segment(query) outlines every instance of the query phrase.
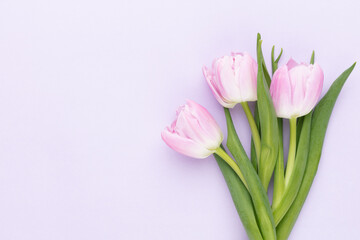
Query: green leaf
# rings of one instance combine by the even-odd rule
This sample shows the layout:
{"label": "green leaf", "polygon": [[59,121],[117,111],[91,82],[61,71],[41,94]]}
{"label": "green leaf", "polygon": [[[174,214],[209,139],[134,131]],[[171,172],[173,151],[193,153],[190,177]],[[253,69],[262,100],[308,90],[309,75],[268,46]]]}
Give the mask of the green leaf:
{"label": "green leaf", "polygon": [[310,64],[314,64],[315,58],[315,51],[313,51],[311,56],[310,63]]}
{"label": "green leaf", "polygon": [[250,240],[261,240],[263,239],[260,232],[256,219],[254,210],[251,198],[246,188],[240,179],[237,175],[226,162],[221,159],[218,155],[214,154],[214,156],[219,166],[224,177],[231,195],[239,216]]}
{"label": "green leaf", "polygon": [[226,117],[228,133],[227,146],[233,156],[238,164],[245,179],[248,186],[249,191],[254,207],[259,227],[262,234],[264,240],[275,240],[276,238],[275,227],[272,213],[267,195],[265,190],[249,159],[248,158],[235,130],[235,129],[230,113],[229,109],[224,108]]}
{"label": "green leaf", "polygon": [[282,55],[283,51],[282,47],[280,53],[276,59],[275,61],[274,56],[275,46],[273,46],[271,53],[271,57],[272,69],[272,73],[273,75],[278,68],[278,63]]}
{"label": "green leaf", "polygon": [[281,200],[277,207],[274,209],[273,213],[275,224],[276,226],[284,216],[290,207],[296,197],[300,187],[304,174],[308,156],[309,148],[310,133],[311,121],[312,112],[305,116],[301,133],[299,140],[298,149],[296,155],[295,163],[293,171],[288,184],[283,195]]}
{"label": "green leaf", "polygon": [[274,170],[278,154],[279,145],[278,126],[277,118],[270,94],[268,86],[266,81],[264,81],[263,64],[264,61],[262,57],[261,44],[260,34],[258,34],[257,53],[258,66],[257,87],[257,96],[258,98],[257,103],[259,115],[260,124],[261,132],[261,149],[259,165],[259,176],[264,187],[267,191],[268,186]]}
{"label": "green leaf", "polygon": [[279,204],[282,198],[283,194],[285,190],[285,186],[284,167],[284,162],[283,141],[283,119],[278,117],[279,142],[279,151],[276,164],[275,166],[274,177],[274,186],[273,197],[272,208],[275,209]]}
{"label": "green leaf", "polygon": [[[251,137],[251,161],[253,165],[256,172],[258,171],[258,160],[256,154],[255,143],[254,145],[253,137]],[[255,102],[254,118],[256,125],[257,129],[258,129],[260,137],[261,137],[261,131],[259,121],[258,110],[257,105]]]}
{"label": "green leaf", "polygon": [[312,118],[310,137],[310,147],[307,164],[301,186],[297,196],[292,205],[277,227],[278,240],[286,240],[290,234],[291,231],[306,199],[310,189],[318,168],[325,135],[329,120],[334,106],[338,96],[345,82],[353,70],[356,63],[354,63],[351,67],[344,71],[334,82],[324,97],[323,97],[315,108]]}
{"label": "green leaf", "polygon": [[304,119],[303,115],[301,118],[300,116],[297,120],[296,133],[296,137],[297,149],[299,145],[299,141],[301,133],[304,120]]}
{"label": "green leaf", "polygon": [[[263,59],[262,64],[262,69],[263,75],[266,81],[268,87],[270,87],[271,82],[271,78],[266,66],[263,55],[262,49],[260,47],[260,54],[262,61]],[[261,37],[259,33],[258,34],[257,39],[258,37],[257,41],[259,41]]]}
{"label": "green leaf", "polygon": [[251,137],[251,154],[250,152],[251,158],[251,162],[256,172],[257,172],[258,165],[257,163],[257,159],[255,147],[253,139]]}
{"label": "green leaf", "polygon": [[264,61],[263,62],[262,66],[263,70],[263,74],[267,84],[268,88],[270,87],[271,83],[271,78],[268,72]]}

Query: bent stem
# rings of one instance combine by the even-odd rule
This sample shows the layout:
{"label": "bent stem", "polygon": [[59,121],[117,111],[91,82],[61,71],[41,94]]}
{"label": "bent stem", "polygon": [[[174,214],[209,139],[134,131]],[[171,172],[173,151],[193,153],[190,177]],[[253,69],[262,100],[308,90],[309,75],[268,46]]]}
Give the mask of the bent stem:
{"label": "bent stem", "polygon": [[233,159],[220,147],[214,152],[223,159],[234,171],[239,177],[247,189],[248,189],[248,186],[241,171],[239,167]]}
{"label": "bent stem", "polygon": [[241,104],[243,108],[249,123],[251,130],[255,147],[256,154],[258,161],[258,166],[259,164],[260,154],[261,148],[261,144],[260,135],[258,130],[257,125],[252,114],[248,104],[247,102],[241,102]]}
{"label": "bent stem", "polygon": [[292,173],[293,171],[295,161],[296,151],[296,118],[291,118],[290,120],[289,118],[290,128],[290,137],[289,148],[287,164],[286,168],[285,181],[285,187],[287,187]]}

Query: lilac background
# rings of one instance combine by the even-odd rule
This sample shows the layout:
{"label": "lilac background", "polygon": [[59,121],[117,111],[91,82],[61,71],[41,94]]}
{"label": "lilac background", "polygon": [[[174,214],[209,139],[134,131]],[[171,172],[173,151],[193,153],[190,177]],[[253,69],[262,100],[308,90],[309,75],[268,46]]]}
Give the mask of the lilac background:
{"label": "lilac background", "polygon": [[[225,130],[223,112],[211,94],[202,76],[201,67],[205,64],[210,65],[213,58],[235,51],[247,51],[255,57],[256,32],[262,32],[265,57],[269,59],[271,46],[283,47],[285,52],[282,64],[291,56],[300,61],[308,61],[312,50],[316,49],[316,59],[325,72],[324,93],[338,75],[360,57],[359,1],[229,1],[193,1],[67,0],[57,1],[35,0],[1,0],[0,6],[0,239],[8,240],[119,239],[207,239],[247,239],[222,176],[213,158],[194,160],[176,153],[167,147],[160,138],[160,131],[173,120],[176,108],[188,97],[206,106]],[[358,151],[360,86],[360,73],[358,65],[343,90],[335,108],[329,125],[320,167],[308,199],[293,231],[291,239],[358,239],[360,182]],[[233,113],[244,146],[248,149],[250,132],[242,110],[236,106]]]}

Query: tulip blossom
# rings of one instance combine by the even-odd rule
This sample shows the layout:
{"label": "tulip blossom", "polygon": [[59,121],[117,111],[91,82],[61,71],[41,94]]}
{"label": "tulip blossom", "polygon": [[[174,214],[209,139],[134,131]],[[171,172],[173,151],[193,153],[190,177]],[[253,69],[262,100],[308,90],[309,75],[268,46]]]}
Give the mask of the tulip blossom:
{"label": "tulip blossom", "polygon": [[220,146],[223,140],[223,135],[220,128],[214,119],[206,109],[200,105],[190,100],[188,100],[186,104],[178,109],[176,118],[170,127],[165,128],[161,134],[162,138],[169,147],[182,154],[195,158],[205,158],[212,154],[216,153],[218,155],[232,168],[242,181],[247,188],[247,185],[243,175],[239,167],[235,162]]}
{"label": "tulip blossom", "polygon": [[290,58],[287,64],[279,68],[274,74],[270,87],[270,91],[277,116],[281,118],[288,118],[290,123],[290,136],[288,158],[285,179],[285,186],[287,186],[289,182],[294,168],[296,152],[296,119],[309,113],[315,106],[320,96],[322,89],[324,77],[322,70],[318,64],[307,64],[303,63],[299,64]]}
{"label": "tulip blossom", "polygon": [[208,69],[207,67],[203,67],[203,73],[215,97],[221,105],[227,108],[233,108],[238,103],[257,100],[257,64],[253,58],[247,53],[232,53],[232,56],[224,56],[213,61],[212,69]]}
{"label": "tulip blossom", "polygon": [[260,140],[260,136],[255,122],[253,116],[247,103],[249,101],[257,101],[257,75],[258,67],[256,61],[247,53],[232,53],[232,56],[224,56],[213,61],[212,69],[208,69],[207,67],[203,67],[203,73],[209,86],[219,103],[226,108],[233,108],[237,103],[241,103],[247,117],[253,137],[257,158],[259,159],[261,145]]}
{"label": "tulip blossom", "polygon": [[200,105],[190,100],[188,100],[186,105],[180,107],[177,112],[177,117],[171,125],[171,126],[164,129],[161,136],[168,146],[177,151],[185,155],[196,158],[206,158],[217,150],[223,140],[223,135],[220,128],[214,119],[206,109]]}
{"label": "tulip blossom", "polygon": [[287,64],[279,68],[274,74],[270,88],[270,92],[276,112],[278,117],[291,119],[306,115],[314,108],[320,96],[322,89],[324,77],[323,71],[317,63],[313,64],[296,63],[294,60],[290,59]]}

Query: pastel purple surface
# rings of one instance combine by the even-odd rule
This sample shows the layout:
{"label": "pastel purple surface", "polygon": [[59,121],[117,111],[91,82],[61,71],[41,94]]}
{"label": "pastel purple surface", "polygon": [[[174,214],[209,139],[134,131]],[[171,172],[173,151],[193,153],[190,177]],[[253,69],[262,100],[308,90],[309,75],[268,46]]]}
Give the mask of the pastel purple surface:
{"label": "pastel purple surface", "polygon": [[[226,133],[223,111],[211,92],[202,74],[203,65],[210,66],[213,59],[229,53],[246,51],[255,58],[256,32],[262,33],[264,56],[269,61],[271,47],[275,43],[277,52],[283,47],[284,54],[280,64],[285,64],[291,56],[298,61],[309,61],[312,50],[316,50],[316,60],[321,66],[325,75],[323,95],[333,81],[360,56],[359,1],[287,1],[283,0],[265,1],[188,1],[152,1],[78,0],[48,1],[2,0],[0,7],[0,240],[62,240],[66,239],[107,240],[164,239],[168,240],[201,239],[211,240],[228,239],[247,239],[220,171],[212,157],[200,160],[188,158],[173,151],[161,140],[160,133],[174,118],[177,107],[185,103],[185,99],[192,99],[207,108]],[[341,92],[329,124],[319,169],[309,196],[292,233],[290,239],[357,239],[359,226],[360,166],[358,154],[359,138],[360,66],[357,66]],[[243,110],[238,106],[231,110],[244,147],[249,150],[250,131]]]}

